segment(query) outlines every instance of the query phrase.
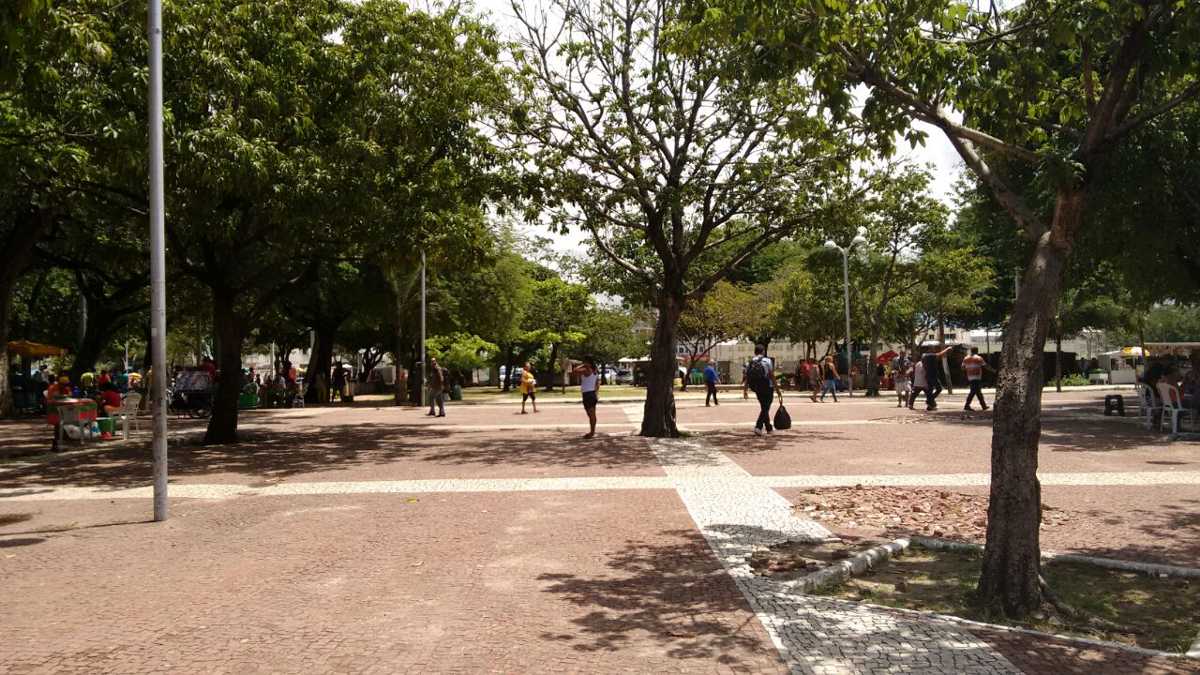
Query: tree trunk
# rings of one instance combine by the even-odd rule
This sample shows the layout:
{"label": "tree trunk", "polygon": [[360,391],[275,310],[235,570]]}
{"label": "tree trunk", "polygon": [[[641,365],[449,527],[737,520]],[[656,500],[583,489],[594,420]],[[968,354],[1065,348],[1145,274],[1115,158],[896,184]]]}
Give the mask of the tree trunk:
{"label": "tree trunk", "polygon": [[[5,283],[0,285],[0,416],[5,417],[10,416],[13,412],[13,399],[11,391],[10,374],[11,370],[8,353],[6,348],[11,318],[12,284]],[[24,372],[28,377],[28,369]]]}
{"label": "tree trunk", "polygon": [[552,392],[554,388],[554,378],[555,366],[557,362],[557,358],[559,349],[559,344],[556,342],[552,344],[552,349],[549,360],[549,364],[546,375],[545,391]]}
{"label": "tree trunk", "polygon": [[1030,264],[1026,269],[1004,338],[996,399],[994,404],[990,494],[985,554],[977,593],[986,610],[1013,618],[1022,618],[1041,607],[1042,596],[1039,583],[1040,563],[1040,484],[1037,477],[1041,395],[1044,381],[1043,354],[1045,342],[1061,289],[1063,273],[1073,237],[1082,221],[1085,193],[1079,189],[1063,189],[1058,195],[1052,230],[1039,238]]}
{"label": "tree trunk", "polygon": [[210,445],[233,443],[237,441],[238,414],[238,401],[242,387],[241,366],[241,354],[242,332],[240,318],[236,315],[235,303],[236,297],[231,293],[213,293],[214,335],[218,344],[217,365],[220,371],[219,379],[204,443]]}
{"label": "tree trunk", "polygon": [[877,335],[872,335],[869,350],[869,362],[867,366],[866,380],[867,392],[867,396],[879,396],[880,382],[877,373],[876,363],[878,355],[877,344]]}
{"label": "tree trunk", "polygon": [[1061,394],[1062,391],[1062,365],[1061,361],[1062,341],[1061,332],[1057,332],[1056,337],[1055,368],[1056,382],[1056,391]]}
{"label": "tree trunk", "polygon": [[332,358],[336,328],[328,325],[316,325],[314,329],[315,336],[314,345],[307,369],[307,387],[305,393],[305,403],[324,404],[330,402],[330,387],[329,374],[332,368]]}
{"label": "tree trunk", "polygon": [[676,423],[673,383],[677,371],[676,348],[676,333],[678,321],[684,306],[683,298],[663,292],[659,305],[659,310],[650,351],[651,362],[646,377],[647,390],[640,435],[650,437],[677,437],[679,433]]}
{"label": "tree trunk", "polygon": [[13,288],[30,263],[35,245],[42,235],[49,227],[52,220],[50,214],[44,211],[39,211],[26,222],[17,222],[0,247],[0,416],[8,416],[12,414],[13,403],[9,380],[10,366],[6,347],[11,319],[11,305]]}

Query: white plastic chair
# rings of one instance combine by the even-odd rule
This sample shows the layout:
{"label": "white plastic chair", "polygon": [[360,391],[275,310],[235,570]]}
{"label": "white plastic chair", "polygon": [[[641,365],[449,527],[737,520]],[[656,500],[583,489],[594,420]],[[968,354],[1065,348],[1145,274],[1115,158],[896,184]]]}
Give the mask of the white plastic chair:
{"label": "white plastic chair", "polygon": [[1182,397],[1178,388],[1173,385],[1167,385],[1167,396],[1164,397],[1162,409],[1162,419],[1165,426],[1170,419],[1168,440],[1172,441],[1178,438],[1180,434],[1180,418],[1190,418],[1195,426],[1195,418],[1193,410],[1182,406]]}
{"label": "white plastic chair", "polygon": [[1162,404],[1149,386],[1143,383],[1138,383],[1137,386],[1139,405],[1139,415],[1144,418],[1143,423],[1146,429],[1150,430],[1154,428],[1154,420],[1157,414],[1160,418],[1163,410]]}
{"label": "white plastic chair", "polygon": [[132,423],[135,430],[140,432],[140,422],[138,416],[139,407],[141,402],[141,395],[136,393],[131,392],[125,396],[120,410],[114,417],[120,420],[123,440],[128,440],[129,436],[129,428]]}

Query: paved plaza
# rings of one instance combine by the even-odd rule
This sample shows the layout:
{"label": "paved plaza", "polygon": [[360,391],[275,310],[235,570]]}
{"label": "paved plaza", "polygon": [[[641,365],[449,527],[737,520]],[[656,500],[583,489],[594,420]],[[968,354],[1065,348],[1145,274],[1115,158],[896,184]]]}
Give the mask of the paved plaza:
{"label": "paved plaza", "polygon": [[[144,440],[68,449],[58,456],[19,456],[0,463],[1,672],[427,672],[1200,673],[1200,662],[941,621],[834,599],[797,595],[783,583],[751,574],[747,558],[758,546],[828,536],[828,529],[791,508],[805,488],[862,484],[932,486],[985,495],[990,455],[990,419],[960,417],[961,396],[948,396],[935,414],[897,410],[891,398],[816,404],[792,395],[793,430],[759,438],[751,432],[757,405],[730,394],[714,409],[693,394],[679,399],[678,417],[689,436],[671,441],[635,437],[642,406],[629,400],[599,406],[600,437],[585,441],[586,419],[577,403],[544,404],[538,414],[519,415],[519,403],[451,405],[444,419],[428,418],[420,410],[372,405],[250,412],[243,416],[243,443],[228,447],[201,447],[197,422],[173,422],[170,521],[151,524],[149,453]],[[1045,502],[1080,514],[1084,525],[1044,532],[1045,549],[1195,566],[1200,557],[1200,442],[1168,442],[1127,419],[1101,416],[1103,391],[1046,395],[1040,468]],[[49,435],[31,422],[0,424],[0,449],[33,448]]]}

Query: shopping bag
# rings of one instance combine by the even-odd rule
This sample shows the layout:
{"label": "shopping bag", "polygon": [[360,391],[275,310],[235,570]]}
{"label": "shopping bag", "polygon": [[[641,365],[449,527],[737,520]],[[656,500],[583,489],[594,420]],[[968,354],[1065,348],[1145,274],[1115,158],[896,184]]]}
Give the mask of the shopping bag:
{"label": "shopping bag", "polygon": [[773,420],[774,428],[780,430],[785,430],[790,429],[792,422],[790,415],[783,404],[781,399],[779,407],[776,412]]}

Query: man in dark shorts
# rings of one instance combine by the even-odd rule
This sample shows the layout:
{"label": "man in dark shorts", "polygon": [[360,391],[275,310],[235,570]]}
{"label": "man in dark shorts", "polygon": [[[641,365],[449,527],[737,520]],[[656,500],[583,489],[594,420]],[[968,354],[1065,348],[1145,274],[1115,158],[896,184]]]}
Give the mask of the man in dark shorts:
{"label": "man in dark shorts", "polygon": [[943,390],[941,384],[941,368],[940,359],[954,347],[949,345],[939,351],[937,346],[929,346],[922,357],[922,361],[927,382],[926,397],[927,410],[937,410],[936,398]]}
{"label": "man in dark shorts", "polygon": [[598,392],[600,387],[599,376],[595,364],[589,359],[576,369],[580,376],[580,382],[583,406],[589,419],[590,431],[583,438],[594,438],[597,422],[596,411],[598,400]]}

